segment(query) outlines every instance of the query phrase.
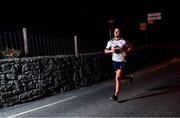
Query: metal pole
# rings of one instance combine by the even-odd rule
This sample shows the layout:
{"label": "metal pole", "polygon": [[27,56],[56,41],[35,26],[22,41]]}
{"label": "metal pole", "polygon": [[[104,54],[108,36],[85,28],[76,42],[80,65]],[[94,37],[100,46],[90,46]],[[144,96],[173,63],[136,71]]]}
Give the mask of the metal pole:
{"label": "metal pole", "polygon": [[13,46],[13,40],[11,36],[11,34],[12,33],[8,32],[7,31],[9,38],[10,42],[9,40],[10,44],[10,48],[13,49],[14,47],[13,48],[14,44]]}
{"label": "metal pole", "polygon": [[4,48],[8,49],[9,47],[7,41],[7,39],[6,32],[4,32],[5,45],[6,47]]}
{"label": "metal pole", "polygon": [[29,55],[28,54],[28,46],[27,33],[27,28],[23,28],[23,33],[24,45],[25,56]]}
{"label": "metal pole", "polygon": [[2,38],[0,33],[0,48],[3,49]]}
{"label": "metal pole", "polygon": [[75,56],[78,57],[78,49],[77,40],[77,36],[75,34],[74,39],[74,44]]}
{"label": "metal pole", "polygon": [[112,37],[111,36],[111,27],[109,30],[109,35],[110,41]]}
{"label": "metal pole", "polygon": [[111,18],[108,22],[109,26],[109,37],[111,41],[112,35],[112,26],[115,20],[114,19],[113,17],[112,20]]}
{"label": "metal pole", "polygon": [[149,46],[149,42],[148,33],[148,26],[147,29],[145,31],[145,36],[146,42],[146,46]]}

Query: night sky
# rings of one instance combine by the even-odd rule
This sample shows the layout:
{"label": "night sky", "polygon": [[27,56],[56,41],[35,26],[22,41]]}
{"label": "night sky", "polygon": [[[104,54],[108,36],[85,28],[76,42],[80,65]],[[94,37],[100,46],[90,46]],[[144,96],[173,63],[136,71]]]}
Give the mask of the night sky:
{"label": "night sky", "polygon": [[46,30],[52,31],[56,31],[61,32],[65,36],[72,36],[76,34],[80,37],[85,40],[95,40],[104,41],[108,40],[109,34],[109,30],[108,19],[115,19],[114,27],[116,25],[122,27],[125,37],[133,41],[134,41],[140,38],[141,32],[138,30],[140,22],[146,22],[146,14],[153,12],[162,12],[162,21],[156,21],[154,25],[154,29],[160,29],[156,32],[159,42],[163,41],[168,42],[169,38],[174,38],[170,41],[179,41],[179,35],[178,37],[179,27],[179,10],[180,8],[176,5],[177,3],[171,1],[167,2],[158,0],[144,0],[144,2],[137,0],[124,0],[126,1],[118,0],[108,0],[104,1],[92,0],[61,0],[57,1],[49,0],[5,0],[0,2],[0,27],[28,27]]}

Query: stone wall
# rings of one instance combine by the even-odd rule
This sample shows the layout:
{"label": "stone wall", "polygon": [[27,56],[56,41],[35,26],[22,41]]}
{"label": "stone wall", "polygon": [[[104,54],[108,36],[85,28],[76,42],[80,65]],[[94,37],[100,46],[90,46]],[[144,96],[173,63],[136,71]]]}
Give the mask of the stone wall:
{"label": "stone wall", "polygon": [[5,59],[0,61],[0,108],[7,106],[12,106],[12,105],[26,102],[35,100],[52,95],[76,89],[94,84],[111,78],[112,72],[110,68],[104,68],[105,65],[111,67],[111,63],[109,63],[109,58],[108,58],[102,54],[87,54],[85,55],[81,55],[77,58],[74,56],[62,56],[40,57],[24,58],[18,59],[20,58],[12,59]]}

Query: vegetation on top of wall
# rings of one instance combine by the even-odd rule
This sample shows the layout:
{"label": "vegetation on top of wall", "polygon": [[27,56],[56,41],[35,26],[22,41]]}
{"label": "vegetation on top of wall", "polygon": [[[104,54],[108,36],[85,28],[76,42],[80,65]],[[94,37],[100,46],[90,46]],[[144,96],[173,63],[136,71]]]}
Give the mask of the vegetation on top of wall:
{"label": "vegetation on top of wall", "polygon": [[21,52],[21,51],[15,49],[11,49],[7,48],[6,50],[0,50],[0,59],[12,58],[16,58],[20,56]]}

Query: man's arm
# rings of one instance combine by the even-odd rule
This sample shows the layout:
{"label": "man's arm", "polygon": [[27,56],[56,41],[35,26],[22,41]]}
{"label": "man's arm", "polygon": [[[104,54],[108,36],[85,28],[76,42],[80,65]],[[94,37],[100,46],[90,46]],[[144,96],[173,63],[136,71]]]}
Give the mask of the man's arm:
{"label": "man's arm", "polygon": [[132,46],[131,43],[126,52],[128,55],[132,50]]}
{"label": "man's arm", "polygon": [[108,41],[106,48],[105,47],[104,51],[105,54],[114,53],[115,51],[115,49],[111,47],[111,41],[112,40]]}
{"label": "man's arm", "polygon": [[109,49],[105,49],[104,52],[105,54],[114,53],[115,51],[115,49],[113,48]]}
{"label": "man's arm", "polygon": [[124,57],[128,56],[131,52],[133,48],[132,43],[131,45],[128,41],[125,46],[126,50],[125,48],[124,54],[123,52]]}

